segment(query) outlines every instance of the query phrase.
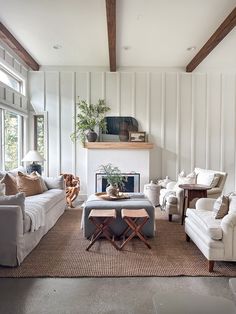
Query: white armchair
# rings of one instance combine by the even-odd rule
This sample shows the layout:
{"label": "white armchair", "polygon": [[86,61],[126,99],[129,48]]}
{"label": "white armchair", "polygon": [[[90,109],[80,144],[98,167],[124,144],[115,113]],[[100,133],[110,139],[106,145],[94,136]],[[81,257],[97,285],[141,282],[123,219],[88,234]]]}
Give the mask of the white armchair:
{"label": "white armchair", "polygon": [[[165,189],[160,189],[160,196],[159,201],[160,205],[167,213],[169,217],[169,221],[173,220],[172,219],[172,215],[178,215],[182,216],[183,212],[184,197],[184,193],[182,189],[178,187],[178,183],[173,181],[168,183]],[[207,196],[215,199],[221,195],[224,187],[227,176],[227,173],[223,172],[203,169],[199,168],[195,168],[193,172],[197,175],[194,183],[199,184],[203,184],[207,185],[208,180],[212,181],[211,185],[213,187],[207,191]],[[180,182],[183,183],[185,182]]]}
{"label": "white armchair", "polygon": [[214,263],[216,261],[236,261],[236,196],[230,196],[229,213],[221,219],[215,219],[215,213],[213,210],[215,199],[205,198],[199,199],[196,203],[196,209],[188,208],[186,213],[185,226],[186,240],[188,241],[191,239],[197,246],[208,260],[209,273],[213,271]]}

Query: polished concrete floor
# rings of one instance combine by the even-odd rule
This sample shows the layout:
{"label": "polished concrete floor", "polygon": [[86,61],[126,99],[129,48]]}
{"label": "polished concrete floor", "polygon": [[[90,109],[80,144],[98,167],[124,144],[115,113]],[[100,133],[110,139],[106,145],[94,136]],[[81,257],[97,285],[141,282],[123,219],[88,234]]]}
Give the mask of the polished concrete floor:
{"label": "polished concrete floor", "polygon": [[193,277],[177,277],[173,278],[167,277],[155,278],[93,278],[63,279],[59,278],[25,279],[0,279],[0,314],[49,314],[53,313],[60,314],[106,313],[145,314],[153,313],[164,314],[191,314],[195,313],[204,314],[227,314],[236,313],[232,294],[229,287],[229,278]]}

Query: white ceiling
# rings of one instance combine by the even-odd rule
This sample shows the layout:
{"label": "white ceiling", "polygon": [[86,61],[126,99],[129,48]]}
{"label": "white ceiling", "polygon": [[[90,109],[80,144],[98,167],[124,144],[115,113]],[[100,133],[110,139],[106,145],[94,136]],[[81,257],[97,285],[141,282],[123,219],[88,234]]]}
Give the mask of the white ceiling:
{"label": "white ceiling", "polygon": [[[236,5],[236,0],[117,0],[117,66],[142,66],[181,67],[187,64]],[[0,0],[0,20],[13,34],[18,40],[41,65],[109,66],[109,62],[105,5],[105,0]],[[234,29],[203,62],[204,65],[213,67],[218,66],[236,66],[236,29]],[[191,53],[185,49],[190,46],[196,46],[197,50]],[[51,48],[57,43],[63,47],[58,50]]]}

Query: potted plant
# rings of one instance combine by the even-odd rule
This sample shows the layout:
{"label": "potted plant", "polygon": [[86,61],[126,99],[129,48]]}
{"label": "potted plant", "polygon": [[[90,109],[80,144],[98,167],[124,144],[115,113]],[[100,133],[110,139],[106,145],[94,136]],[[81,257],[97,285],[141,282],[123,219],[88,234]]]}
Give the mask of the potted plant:
{"label": "potted plant", "polygon": [[106,104],[104,99],[99,99],[97,104],[89,104],[84,100],[79,100],[77,104],[77,113],[75,119],[75,131],[71,135],[71,140],[77,141],[78,136],[83,144],[86,139],[91,142],[97,141],[97,134],[95,131],[95,127],[99,127],[100,130],[106,132],[107,128],[106,127],[106,123],[104,119],[105,115],[110,109]]}
{"label": "potted plant", "polygon": [[110,162],[109,164],[100,166],[99,169],[100,172],[105,173],[108,185],[106,189],[107,194],[110,196],[116,196],[116,198],[119,194],[119,191],[123,189],[125,180],[125,178],[118,167],[114,167]]}

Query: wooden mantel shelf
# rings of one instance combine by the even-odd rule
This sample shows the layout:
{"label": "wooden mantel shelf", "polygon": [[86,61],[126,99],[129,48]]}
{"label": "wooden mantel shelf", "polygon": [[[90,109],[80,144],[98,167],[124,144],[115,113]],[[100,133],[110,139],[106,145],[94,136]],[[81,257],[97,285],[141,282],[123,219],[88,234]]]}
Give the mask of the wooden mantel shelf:
{"label": "wooden mantel shelf", "polygon": [[149,142],[86,142],[84,145],[85,148],[90,149],[152,149],[154,146],[154,144]]}

